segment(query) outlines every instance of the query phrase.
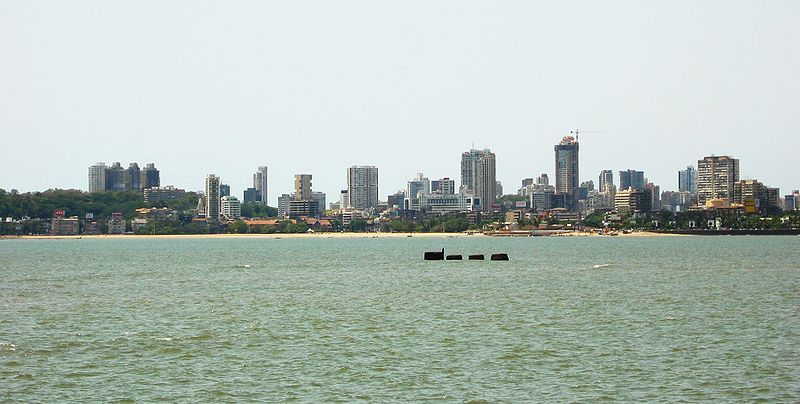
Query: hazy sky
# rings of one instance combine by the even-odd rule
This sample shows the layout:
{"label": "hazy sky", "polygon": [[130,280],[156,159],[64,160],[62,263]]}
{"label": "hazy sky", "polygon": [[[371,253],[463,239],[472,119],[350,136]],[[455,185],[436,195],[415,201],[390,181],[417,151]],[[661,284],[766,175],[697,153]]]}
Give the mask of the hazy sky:
{"label": "hazy sky", "polygon": [[742,178],[755,178],[786,193],[800,187],[797,171],[800,139],[800,1],[383,1],[234,1],[1,1],[0,15],[0,188],[32,191],[53,188],[87,188],[87,167],[96,161],[154,163],[161,171],[161,183],[199,191],[208,172],[220,175],[240,199],[258,165],[269,165],[270,201],[291,190],[295,173],[312,173],[314,190],[326,192],[330,203],[346,185],[346,167],[357,164],[379,166],[381,199],[401,188],[418,171],[432,179],[447,176],[459,179],[460,154],[472,146],[491,149],[497,156],[497,175],[507,193],[515,193],[523,178],[554,172],[553,146],[572,129],[599,130],[580,137],[580,179],[596,181],[601,169],[623,170],[638,169],[665,191],[677,188],[677,171],[708,154],[730,154],[740,159]]}

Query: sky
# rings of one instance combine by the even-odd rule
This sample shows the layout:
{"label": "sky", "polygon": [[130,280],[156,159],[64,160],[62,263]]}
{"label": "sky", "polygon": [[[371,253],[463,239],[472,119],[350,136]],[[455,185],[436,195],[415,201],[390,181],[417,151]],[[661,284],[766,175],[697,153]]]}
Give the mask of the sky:
{"label": "sky", "polygon": [[380,200],[403,187],[418,171],[433,179],[445,177],[460,179],[460,154],[472,148],[490,148],[497,157],[497,176],[507,193],[515,193],[523,179],[554,173],[554,145],[573,130],[580,130],[580,179],[596,181],[602,169],[620,170],[637,169],[663,190],[677,189],[677,171],[708,155],[731,155],[740,159],[741,178],[756,179],[785,193],[800,188],[797,167],[800,148],[800,1],[347,1],[103,1],[0,1],[0,188],[24,192],[60,188],[88,189],[87,170],[94,162],[154,163],[161,172],[161,184],[201,191],[206,174],[217,173],[239,198],[259,165],[269,166],[270,205],[276,205],[279,194],[292,192],[294,173],[313,174],[313,190],[326,192],[330,203],[346,185],[347,166],[372,165],[379,167]]}

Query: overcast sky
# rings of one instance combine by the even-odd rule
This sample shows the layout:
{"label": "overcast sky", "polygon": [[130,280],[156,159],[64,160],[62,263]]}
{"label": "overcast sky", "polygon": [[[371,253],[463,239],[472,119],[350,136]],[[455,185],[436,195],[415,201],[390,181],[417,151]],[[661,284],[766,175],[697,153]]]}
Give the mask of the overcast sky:
{"label": "overcast sky", "polygon": [[588,131],[580,137],[580,179],[596,181],[601,169],[623,170],[638,169],[663,190],[677,189],[677,171],[707,155],[729,154],[740,159],[742,178],[755,178],[786,193],[799,187],[800,117],[800,1],[383,1],[234,1],[103,1],[2,1],[0,7],[0,188],[33,191],[54,188],[87,189],[87,167],[96,161],[154,163],[161,171],[161,183],[199,191],[207,173],[217,173],[240,199],[258,165],[269,165],[270,201],[291,190],[295,173],[312,173],[314,190],[326,192],[330,203],[346,185],[346,167],[358,164],[380,167],[380,200],[402,187],[418,171],[431,178],[459,178],[460,154],[470,148],[490,148],[497,156],[497,176],[507,193],[515,193],[523,178],[554,172],[554,144],[574,129]]}

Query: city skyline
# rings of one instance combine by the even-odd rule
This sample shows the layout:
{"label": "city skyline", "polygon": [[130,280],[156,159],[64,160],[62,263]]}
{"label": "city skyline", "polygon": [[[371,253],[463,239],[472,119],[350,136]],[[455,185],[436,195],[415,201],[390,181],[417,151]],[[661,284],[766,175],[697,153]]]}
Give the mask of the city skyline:
{"label": "city skyline", "polygon": [[[161,184],[201,191],[205,173],[217,173],[239,198],[250,185],[255,167],[270,166],[269,204],[274,206],[278,196],[291,191],[293,174],[304,171],[315,175],[315,189],[335,196],[346,185],[342,173],[351,165],[370,164],[381,169],[380,199],[404,187],[408,178],[420,171],[432,178],[457,178],[460,151],[489,148],[497,157],[497,177],[511,194],[521,180],[547,173],[553,178],[552,145],[573,130],[581,131],[580,181],[596,180],[601,170],[641,170],[663,190],[677,190],[676,172],[709,155],[731,155],[741,160],[741,179],[755,179],[787,193],[800,186],[793,170],[800,118],[793,109],[800,102],[800,80],[795,76],[800,54],[793,41],[800,33],[796,20],[800,10],[797,2],[673,2],[656,5],[625,1],[608,4],[486,4],[475,2],[428,4],[420,7],[358,2],[343,4],[317,3],[308,10],[291,5],[246,3],[236,7],[180,7],[174,4],[135,8],[109,3],[92,3],[92,14],[70,4],[44,1],[3,4],[0,14],[0,58],[7,66],[0,78],[0,127],[5,142],[0,152],[0,188],[28,191],[62,188],[86,189],[85,168],[94,161],[154,162],[162,173]],[[197,160],[195,148],[225,139],[226,147]],[[35,155],[46,157],[48,164],[30,164]]]}

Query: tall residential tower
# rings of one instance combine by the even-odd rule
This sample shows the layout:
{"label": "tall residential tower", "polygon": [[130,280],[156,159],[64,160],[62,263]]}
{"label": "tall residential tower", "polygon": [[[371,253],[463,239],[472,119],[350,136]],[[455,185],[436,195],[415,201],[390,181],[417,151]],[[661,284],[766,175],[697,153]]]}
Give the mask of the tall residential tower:
{"label": "tall residential tower", "polygon": [[489,211],[495,203],[496,199],[496,156],[489,149],[479,150],[472,149],[470,151],[462,153],[461,166],[461,187],[469,193],[478,198],[483,211]]}
{"label": "tall residential tower", "polygon": [[377,207],[378,203],[378,168],[373,166],[353,166],[348,168],[347,177],[349,200],[349,207],[356,209],[363,210]]}
{"label": "tall residential tower", "polygon": [[573,210],[578,210],[579,164],[579,145],[576,139],[571,136],[565,136],[561,142],[554,147],[555,155],[555,189],[556,193],[566,195],[566,199],[569,203],[568,209]]}

